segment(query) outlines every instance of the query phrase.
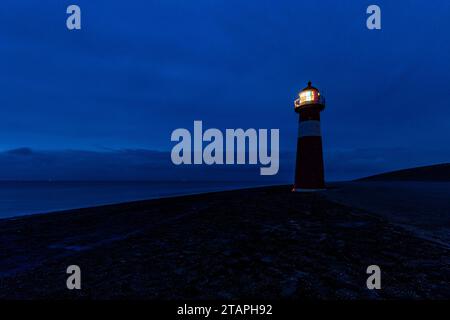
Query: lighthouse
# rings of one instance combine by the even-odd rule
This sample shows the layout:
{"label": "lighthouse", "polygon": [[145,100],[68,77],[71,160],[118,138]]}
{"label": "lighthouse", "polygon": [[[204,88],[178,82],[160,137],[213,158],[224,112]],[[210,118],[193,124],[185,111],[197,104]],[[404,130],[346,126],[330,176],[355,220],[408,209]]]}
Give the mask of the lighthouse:
{"label": "lighthouse", "polygon": [[294,104],[295,112],[299,114],[299,122],[297,148],[295,178],[294,191],[300,192],[305,191],[313,191],[325,189],[322,143],[320,121],[320,113],[325,109],[325,99],[320,93],[318,89],[313,87],[309,81],[308,86],[301,91]]}

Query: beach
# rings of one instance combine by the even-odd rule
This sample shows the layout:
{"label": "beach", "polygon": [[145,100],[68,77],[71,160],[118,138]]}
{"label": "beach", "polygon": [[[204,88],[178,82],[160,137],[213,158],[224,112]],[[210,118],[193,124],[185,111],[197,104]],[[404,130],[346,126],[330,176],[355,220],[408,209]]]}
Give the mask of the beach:
{"label": "beach", "polygon": [[[450,297],[450,250],[441,244],[419,236],[384,217],[363,209],[335,202],[324,193],[292,193],[289,186],[276,186],[175,197],[103,206],[0,220],[0,299],[299,299],[444,299]],[[66,285],[66,268],[70,265],[77,265],[81,268],[82,290],[67,290]],[[382,272],[382,290],[368,290],[366,268],[371,265],[379,265]]]}

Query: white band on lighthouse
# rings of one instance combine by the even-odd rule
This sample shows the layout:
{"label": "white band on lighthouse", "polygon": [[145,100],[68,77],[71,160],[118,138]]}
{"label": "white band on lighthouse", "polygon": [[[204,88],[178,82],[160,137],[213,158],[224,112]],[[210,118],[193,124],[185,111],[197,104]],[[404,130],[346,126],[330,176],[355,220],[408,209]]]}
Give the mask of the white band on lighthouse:
{"label": "white band on lighthouse", "polygon": [[299,126],[298,137],[317,136],[321,136],[321,134],[320,121],[314,120],[310,120],[308,121],[300,121]]}

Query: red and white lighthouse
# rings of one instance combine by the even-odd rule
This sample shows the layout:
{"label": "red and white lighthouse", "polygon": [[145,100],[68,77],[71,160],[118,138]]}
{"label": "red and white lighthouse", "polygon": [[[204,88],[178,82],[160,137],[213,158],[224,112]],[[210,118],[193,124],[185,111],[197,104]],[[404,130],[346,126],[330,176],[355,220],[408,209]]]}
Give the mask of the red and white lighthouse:
{"label": "red and white lighthouse", "polygon": [[325,189],[321,130],[320,125],[320,113],[325,107],[325,100],[317,88],[313,88],[310,81],[307,87],[302,90],[294,104],[295,110],[299,115],[299,124],[297,146],[295,178],[295,182],[293,191],[312,191]]}

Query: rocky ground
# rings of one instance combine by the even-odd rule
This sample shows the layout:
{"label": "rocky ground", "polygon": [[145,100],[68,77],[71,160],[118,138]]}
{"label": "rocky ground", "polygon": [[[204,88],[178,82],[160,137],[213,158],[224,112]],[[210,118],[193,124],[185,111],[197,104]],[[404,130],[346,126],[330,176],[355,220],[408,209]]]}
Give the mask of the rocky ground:
{"label": "rocky ground", "polygon": [[[0,220],[0,299],[62,299],[85,298],[102,299],[119,298],[142,299],[236,299],[240,298],[309,299],[450,299],[450,251],[443,246],[417,237],[377,216],[326,200],[323,194],[291,193],[288,186],[279,186],[145,201],[4,220]],[[366,287],[366,268],[374,263],[382,269],[382,290],[369,291]],[[66,267],[75,264],[82,269],[82,290],[66,290]]]}

